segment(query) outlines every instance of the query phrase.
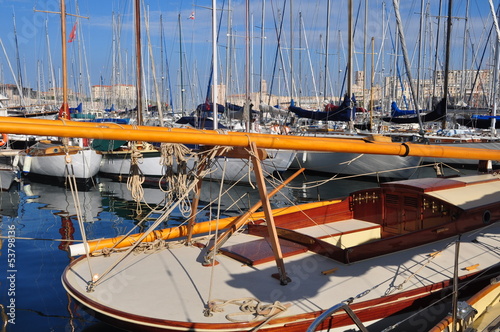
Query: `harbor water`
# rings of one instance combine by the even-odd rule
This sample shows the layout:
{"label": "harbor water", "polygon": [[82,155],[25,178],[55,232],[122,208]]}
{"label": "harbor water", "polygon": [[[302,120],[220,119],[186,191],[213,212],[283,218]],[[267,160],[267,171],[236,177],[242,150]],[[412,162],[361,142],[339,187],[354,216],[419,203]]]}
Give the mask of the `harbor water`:
{"label": "harbor water", "polygon": [[[149,211],[162,209],[167,191],[158,185],[152,185],[143,189],[143,203],[137,204],[133,199],[126,183],[102,178],[88,190],[79,190],[75,195],[63,186],[25,180],[13,184],[8,191],[0,193],[0,248],[0,291],[1,315],[4,322],[4,331],[120,331],[99,321],[80,308],[64,289],[61,282],[61,275],[73,258],[68,255],[67,249],[69,245],[81,242],[82,236],[79,224],[83,225],[88,240],[121,235],[138,225],[140,220],[144,220],[143,224],[149,225],[157,215],[145,218]],[[376,178],[350,178],[344,179],[323,175],[302,174],[295,179],[280,193],[272,198],[272,207],[279,207],[309,201],[342,197],[353,191],[378,185]],[[199,221],[239,214],[258,200],[258,190],[252,185],[240,185],[224,184],[222,188],[216,182],[204,181],[200,203],[201,213],[197,215]],[[168,227],[184,222],[189,211],[185,205],[180,205],[161,226]],[[416,172],[415,177],[435,174],[431,167]],[[218,203],[211,204],[222,192],[223,198],[218,209]],[[406,331],[426,330],[410,328]],[[293,173],[288,171],[283,176],[289,176]],[[123,288],[126,292],[126,285],[116,285]]]}

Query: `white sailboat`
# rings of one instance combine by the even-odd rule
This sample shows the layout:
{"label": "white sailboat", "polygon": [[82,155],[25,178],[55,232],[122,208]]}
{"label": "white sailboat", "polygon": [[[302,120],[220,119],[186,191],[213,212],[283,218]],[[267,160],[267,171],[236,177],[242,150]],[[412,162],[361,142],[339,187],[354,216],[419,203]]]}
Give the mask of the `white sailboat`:
{"label": "white sailboat", "polygon": [[[311,171],[335,174],[360,175],[373,176],[392,179],[407,179],[415,172],[415,168],[421,163],[422,159],[418,157],[403,157],[384,155],[362,155],[350,153],[327,153],[320,151],[299,151],[290,168],[299,168],[303,167]],[[326,106],[324,111],[309,111],[296,107],[290,107],[290,110],[309,118],[314,119],[323,118],[327,121],[341,117],[343,121],[353,122],[354,111],[351,98],[352,94],[352,83],[353,41],[352,2],[349,0],[348,17],[348,36],[347,91],[343,102],[340,106],[326,105],[337,109],[329,111]],[[310,136],[321,138],[342,138],[348,140],[357,140],[368,144],[375,140],[391,141],[391,137],[384,137],[380,135],[366,135],[358,134],[349,128],[346,132],[332,133],[320,130],[307,131],[297,130],[296,135]],[[328,39],[327,37],[326,54],[328,58]],[[326,96],[326,77],[324,92]],[[326,15],[330,16],[329,8]]]}
{"label": "white sailboat", "polygon": [[[78,182],[91,182],[98,173],[102,155],[88,146],[84,146],[83,140],[76,140],[72,141],[64,138],[59,141],[44,140],[37,143],[26,150],[21,152],[19,161],[22,166],[24,174],[32,176],[45,177],[49,176],[59,179],[73,178]],[[68,88],[66,50],[66,18],[65,1],[61,0],[61,31],[62,53],[63,95],[63,100],[61,108],[59,112],[59,118],[69,120],[70,118],[70,112],[68,104]]]}
{"label": "white sailboat", "polygon": [[[256,182],[251,167],[251,163],[247,155],[241,158],[235,157],[228,158],[216,155],[213,159],[206,161],[190,156],[191,152],[187,147],[184,155],[174,155],[173,165],[166,165],[164,160],[172,157],[169,152],[145,142],[140,143],[134,143],[109,151],[103,151],[103,158],[100,168],[101,174],[117,179],[126,179],[132,174],[131,165],[137,165],[141,176],[147,177],[149,182],[158,182],[166,174],[168,166],[172,166],[176,172],[178,158],[185,160],[187,169],[194,170],[201,163],[206,163],[207,172],[212,179],[221,179],[228,182]],[[283,172],[288,169],[295,155],[293,151],[279,151],[275,149],[266,150],[266,155],[263,165],[265,175],[271,175],[275,172]],[[138,104],[142,105],[141,79],[142,75],[141,63],[140,18],[140,8],[137,4],[135,14],[137,70],[137,94]],[[216,33],[214,32],[212,43],[213,47],[213,55],[214,81],[212,93],[213,105],[217,105],[217,74]],[[141,107],[138,106],[138,125],[142,125]],[[218,129],[217,117],[213,116],[214,129]],[[130,159],[135,155],[140,155],[139,161]],[[215,20],[215,13],[213,19]]]}

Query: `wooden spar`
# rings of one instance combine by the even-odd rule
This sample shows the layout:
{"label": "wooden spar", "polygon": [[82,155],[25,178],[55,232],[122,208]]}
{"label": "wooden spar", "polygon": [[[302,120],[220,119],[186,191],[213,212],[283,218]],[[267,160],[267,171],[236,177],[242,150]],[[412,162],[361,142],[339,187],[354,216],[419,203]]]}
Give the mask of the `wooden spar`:
{"label": "wooden spar", "polygon": [[[144,233],[137,233],[124,238],[124,236],[119,236],[114,238],[110,238],[87,241],[88,251],[90,253],[107,248],[114,248],[118,249],[127,247],[133,245]],[[167,240],[176,239],[187,236],[189,229],[187,225],[152,231],[142,242],[152,242],[158,239]],[[220,218],[218,227],[214,221],[208,221],[197,223],[193,226],[192,234],[201,234],[211,232],[217,229],[225,229],[231,225],[237,217]],[[296,206],[292,206],[273,210],[273,215],[277,216],[284,213],[292,213],[295,211],[302,211],[327,205],[336,204],[341,201],[336,201],[314,202],[301,205],[300,208]],[[85,252],[83,243],[72,245],[69,246],[71,256],[80,255]],[[248,220],[257,220],[265,217],[263,212],[257,212],[248,216]]]}
{"label": "wooden spar", "polygon": [[[229,237],[250,220],[251,220],[250,216],[258,210],[262,205],[262,201],[258,201],[246,212],[235,219],[227,225],[227,230],[222,235],[218,237],[217,241],[207,252],[205,256],[205,264],[211,264],[214,256],[222,245],[226,242]],[[281,184],[274,189],[267,195],[268,199],[272,197],[300,174],[305,171],[305,168],[301,168],[293,174],[288,178]]]}
{"label": "wooden spar", "polygon": [[258,149],[256,144],[253,141],[250,145],[253,156],[251,157],[257,184],[264,212],[269,235],[269,241],[271,244],[278,270],[280,283],[282,285],[288,284],[291,280],[287,277],[281,247],[280,245],[272,211],[267,193],[265,180],[263,174],[261,162],[258,158]]}
{"label": "wooden spar", "polygon": [[115,126],[99,124],[83,125],[73,125],[74,121],[62,121],[30,119],[30,121],[26,119],[10,117],[0,117],[0,132],[8,134],[24,134],[28,135],[108,139],[115,140],[161,142],[249,147],[250,142],[254,142],[259,148],[333,152],[361,153],[440,158],[459,158],[477,160],[500,160],[500,150],[441,146],[407,143],[365,142],[361,140],[334,138],[324,138],[287,135],[280,135],[245,133],[220,133],[213,131],[165,128],[143,126],[139,130],[130,125]]}
{"label": "wooden spar", "polygon": [[[193,228],[196,223],[196,216],[198,208],[199,201],[201,194],[201,189],[203,181],[198,181],[195,191],[194,198],[193,196],[191,207],[191,214],[188,220],[188,233],[186,241],[188,245],[191,241],[193,233]],[[205,169],[207,165],[207,161],[205,157],[197,166],[197,177],[201,176],[201,174]]]}

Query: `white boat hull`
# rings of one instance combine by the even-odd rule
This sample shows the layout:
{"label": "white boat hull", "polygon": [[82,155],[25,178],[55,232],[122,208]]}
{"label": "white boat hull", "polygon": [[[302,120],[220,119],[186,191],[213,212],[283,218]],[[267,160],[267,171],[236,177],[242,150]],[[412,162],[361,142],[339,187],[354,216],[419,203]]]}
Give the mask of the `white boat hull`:
{"label": "white boat hull", "polygon": [[[100,172],[107,175],[120,176],[125,176],[129,175],[131,164],[131,160],[129,154],[124,155],[120,157],[120,156],[104,153],[99,169]],[[151,176],[158,177],[162,176],[164,172],[164,168],[160,163],[161,158],[160,155],[156,153],[150,156],[146,155],[139,161],[139,167],[143,175],[147,176]]]}
{"label": "white boat hull", "polygon": [[[214,163],[211,166],[207,176],[209,178],[231,182],[244,182],[255,181],[255,177],[251,167],[251,163],[248,159],[232,158],[216,158]],[[269,158],[262,162],[263,171],[265,175],[269,175],[276,171],[281,172],[287,170],[295,155],[295,152],[284,150],[270,150],[268,153]],[[130,173],[131,162],[128,154],[121,157],[117,155],[109,155],[105,153],[102,160],[100,168],[100,172],[108,175],[117,176],[126,176]],[[161,163],[161,155],[155,153],[149,156],[145,153],[138,165],[142,174],[147,177],[161,177],[165,175],[165,168]],[[187,169],[194,169],[197,160],[190,157],[187,161]]]}
{"label": "white boat hull", "polygon": [[291,166],[291,168],[305,168],[311,171],[335,174],[360,175],[377,176],[396,179],[405,179],[410,178],[421,161],[421,157],[406,157],[386,155],[363,154],[326,152],[306,151],[297,152],[297,156]]}
{"label": "white boat hull", "polygon": [[[76,179],[86,180],[94,177],[98,174],[101,161],[102,155],[94,150],[90,149],[81,149],[75,154],[70,155],[69,164],[67,161],[66,155],[54,155],[32,156],[24,154],[20,154],[20,162],[24,169],[24,172],[40,176],[48,176],[62,178],[66,177],[68,175],[74,175]],[[25,166],[29,163],[29,171]]]}
{"label": "white boat hull", "polygon": [[16,177],[16,172],[13,168],[8,166],[9,165],[3,165],[5,166],[0,165],[0,190],[4,191],[9,189]]}

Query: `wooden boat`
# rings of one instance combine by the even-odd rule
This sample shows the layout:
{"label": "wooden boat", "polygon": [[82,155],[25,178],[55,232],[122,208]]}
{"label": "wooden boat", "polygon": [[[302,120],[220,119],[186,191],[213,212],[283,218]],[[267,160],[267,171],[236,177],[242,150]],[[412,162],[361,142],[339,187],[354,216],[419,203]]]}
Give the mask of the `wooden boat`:
{"label": "wooden boat", "polygon": [[[247,330],[258,327],[263,330],[276,331],[285,328],[291,331],[303,331],[321,313],[337,302],[352,299],[351,307],[362,322],[369,323],[408,308],[419,299],[443,294],[450,286],[453,275],[454,240],[460,235],[460,280],[469,282],[480,275],[482,279],[499,271],[498,256],[487,247],[495,244],[493,238],[500,230],[498,206],[500,176],[486,174],[469,177],[398,181],[384,184],[379,188],[358,191],[339,202],[316,203],[274,211],[274,222],[278,240],[274,243],[269,234],[270,220],[262,215],[252,216],[244,231],[228,238],[224,246],[218,246],[217,238],[197,237],[187,246],[180,238],[157,241],[166,247],[148,254],[130,255],[128,251],[101,250],[75,260],[63,273],[63,284],[70,295],[102,319],[125,328],[135,330]],[[322,327],[344,328],[350,327],[346,314],[333,315]],[[276,267],[273,245],[281,248],[281,256]],[[219,253],[213,262],[210,253],[213,246]],[[88,243],[90,253],[96,244],[105,242]],[[257,310],[248,312],[240,312],[240,307]],[[137,306],[137,298],[142,298],[141,306]],[[220,228],[228,221],[220,220]],[[176,231],[164,229],[165,234]]]}
{"label": "wooden boat", "polygon": [[[88,146],[83,139],[79,141],[65,138],[55,142],[48,140],[41,141],[31,146],[20,154],[20,162],[23,168],[24,173],[34,175],[47,181],[47,177],[53,177],[59,180],[70,177],[78,183],[90,184],[98,171],[102,155]],[[63,94],[62,99],[62,104],[58,113],[58,118],[70,122],[70,109],[68,103],[68,84],[67,71],[66,18],[65,1],[61,1],[61,9],[60,13],[61,23],[61,30],[62,90]],[[47,134],[48,137],[54,137],[54,134]]]}
{"label": "wooden boat", "polygon": [[456,327],[455,331],[497,331],[500,327],[500,277],[492,278],[490,283],[465,302],[457,302],[457,315],[450,314],[432,328],[429,332],[452,332],[454,321],[456,321]]}
{"label": "wooden boat", "polygon": [[38,177],[51,177],[60,180],[64,179],[69,176],[74,177],[78,183],[90,182],[98,173],[102,155],[96,151],[90,148],[64,144],[59,141],[42,140],[20,153],[20,163],[22,166],[23,174]]}

